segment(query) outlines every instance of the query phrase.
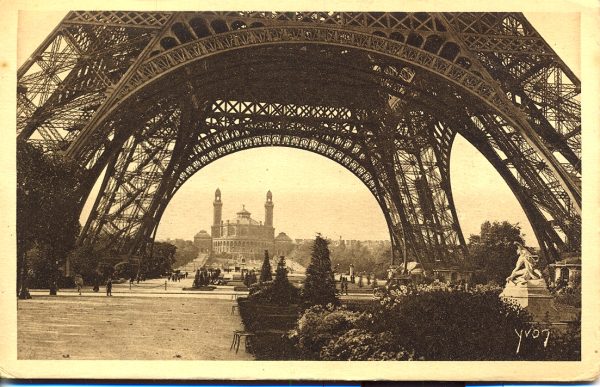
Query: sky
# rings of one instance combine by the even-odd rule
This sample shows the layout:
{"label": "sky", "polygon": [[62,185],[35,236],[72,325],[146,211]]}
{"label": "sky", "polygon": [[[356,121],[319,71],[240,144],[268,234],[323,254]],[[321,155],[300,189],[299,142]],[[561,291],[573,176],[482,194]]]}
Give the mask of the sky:
{"label": "sky", "polygon": [[[175,238],[192,239],[195,233],[202,229],[209,231],[212,223],[212,204],[215,188],[221,188],[223,204],[223,219],[233,219],[243,204],[255,220],[264,220],[264,203],[267,190],[273,191],[275,233],[285,232],[292,238],[312,238],[318,232],[330,238],[373,240],[390,239],[382,212],[369,190],[353,175],[340,165],[320,155],[290,148],[273,147],[247,150],[236,153],[215,161],[192,176],[176,194],[166,209],[158,228],[157,239]],[[467,141],[458,135],[453,147],[451,159],[451,181],[460,224],[466,238],[479,232],[481,223],[487,220],[517,222],[522,228],[528,245],[537,246],[533,232],[515,197],[496,171]],[[561,23],[555,23],[558,15],[545,13],[525,13],[531,23],[576,74],[580,75],[580,44],[579,13],[560,13]],[[19,13],[18,47],[17,58],[19,66],[28,57],[65,15],[61,12],[28,12]],[[84,214],[91,208],[88,202]]]}

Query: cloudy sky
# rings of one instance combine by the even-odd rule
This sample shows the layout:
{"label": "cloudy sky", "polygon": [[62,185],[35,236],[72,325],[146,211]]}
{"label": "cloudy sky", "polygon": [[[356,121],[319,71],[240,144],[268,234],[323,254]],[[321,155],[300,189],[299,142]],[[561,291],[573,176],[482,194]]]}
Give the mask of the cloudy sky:
{"label": "cloudy sky", "polygon": [[[197,173],[181,188],[169,205],[162,219],[157,235],[157,239],[172,238],[192,239],[193,235],[201,229],[209,230],[212,219],[212,202],[217,186],[222,192],[224,219],[234,218],[243,203],[256,220],[264,220],[264,203],[266,191],[270,189],[273,193],[275,232],[285,231],[291,238],[312,238],[317,231],[331,238],[358,239],[389,239],[383,215],[374,198],[363,184],[348,171],[331,160],[309,152],[287,148],[262,148],[239,152],[214,162]],[[458,136],[453,147],[451,163],[451,179],[460,223],[466,237],[479,231],[480,224],[486,220],[507,220],[521,225],[529,245],[537,245],[533,233],[525,216],[513,194],[497,173],[477,151],[463,139]],[[538,13],[525,13],[529,20],[576,74],[580,75],[579,40],[579,15],[575,13],[554,14]],[[19,13],[18,64],[22,63],[35,49],[65,14],[61,12],[27,12]],[[562,23],[555,23],[558,17]]]}

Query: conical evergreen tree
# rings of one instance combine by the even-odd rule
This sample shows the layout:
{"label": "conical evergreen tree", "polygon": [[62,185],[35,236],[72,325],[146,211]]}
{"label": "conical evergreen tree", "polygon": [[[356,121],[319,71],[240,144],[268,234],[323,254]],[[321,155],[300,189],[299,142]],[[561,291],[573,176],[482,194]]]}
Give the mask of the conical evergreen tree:
{"label": "conical evergreen tree", "polygon": [[264,259],[261,270],[259,282],[261,283],[269,281],[272,281],[272,277],[271,266],[269,257],[268,252],[268,250],[265,250]]}
{"label": "conical evergreen tree", "polygon": [[279,286],[283,286],[289,284],[289,281],[287,276],[288,270],[287,270],[284,256],[281,256],[279,261],[278,262],[276,272],[276,276],[274,282],[275,285]]}
{"label": "conical evergreen tree", "polygon": [[311,261],[306,271],[306,277],[302,294],[306,305],[310,306],[315,305],[326,305],[330,303],[335,305],[340,304],[335,292],[335,284],[332,271],[330,257],[330,252],[328,247],[328,243],[319,233],[316,237],[313,247]]}

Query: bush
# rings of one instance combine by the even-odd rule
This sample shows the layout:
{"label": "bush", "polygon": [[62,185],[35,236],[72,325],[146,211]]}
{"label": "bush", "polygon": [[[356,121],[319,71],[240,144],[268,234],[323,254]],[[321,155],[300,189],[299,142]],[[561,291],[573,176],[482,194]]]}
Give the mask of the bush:
{"label": "bush", "polygon": [[365,314],[350,311],[342,307],[336,307],[331,304],[326,306],[318,305],[308,308],[299,319],[296,328],[291,331],[288,337],[295,342],[305,359],[315,360],[320,359],[321,350],[332,340],[335,340],[349,330],[356,327],[357,321],[361,318],[366,318]]}
{"label": "bush", "polygon": [[520,340],[515,331],[533,329],[530,316],[520,307],[503,302],[499,297],[500,288],[488,285],[476,286],[468,292],[449,285],[435,282],[431,285],[403,286],[391,290],[383,289],[378,303],[366,311],[357,312],[333,306],[314,306],[306,310],[289,335],[305,359],[338,360],[487,360],[577,360],[580,352],[579,326],[575,323],[570,331],[561,335],[553,331],[551,343],[546,347],[543,340],[524,340],[521,344],[519,353],[515,352]]}
{"label": "bush", "polygon": [[515,329],[526,328],[531,319],[529,315],[517,306],[505,303],[499,297],[499,289],[490,290],[484,286],[467,292],[437,282],[432,285],[410,288],[404,287],[384,294],[373,315],[372,330],[376,332],[391,332],[398,340],[400,347],[414,349],[417,356],[423,357],[427,360],[515,360],[515,349],[518,343],[518,338],[515,333]]}
{"label": "bush", "polygon": [[281,256],[276,272],[276,276],[274,280],[252,285],[249,289],[249,295],[248,299],[256,302],[265,303],[270,303],[280,305],[297,304],[301,301],[300,294],[300,290],[291,284],[287,276],[287,270],[285,266],[285,259]]}
{"label": "bush", "polygon": [[268,303],[280,305],[298,304],[301,300],[300,294],[300,290],[292,285],[290,282],[279,284],[273,281],[268,281],[270,282],[257,283],[250,286],[248,299],[262,303]]}
{"label": "bush", "polygon": [[355,328],[349,330],[338,338],[330,340],[328,344],[321,350],[320,357],[323,360],[413,360],[414,354],[403,349],[399,349],[392,334],[388,332],[374,333],[368,330]]}
{"label": "bush", "polygon": [[555,296],[555,300],[557,303],[577,308],[581,308],[581,288],[571,288],[567,287],[569,288],[564,288],[557,290]]}

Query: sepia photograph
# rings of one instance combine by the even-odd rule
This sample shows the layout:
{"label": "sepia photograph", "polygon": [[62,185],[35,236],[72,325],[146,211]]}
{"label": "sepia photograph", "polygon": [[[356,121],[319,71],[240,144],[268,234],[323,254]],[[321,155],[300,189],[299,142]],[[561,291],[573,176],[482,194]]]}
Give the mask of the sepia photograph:
{"label": "sepia photograph", "polygon": [[[535,375],[561,381],[560,368],[573,380],[598,375],[598,322],[589,316],[597,308],[597,285],[581,279],[598,270],[596,246],[597,220],[592,222],[591,239],[582,232],[582,131],[597,131],[597,117],[582,121],[582,8],[523,11],[402,10],[402,4],[382,6],[379,12],[330,10],[252,11],[209,10],[207,3],[180,10],[150,9],[134,2],[129,10],[92,8],[71,4],[69,9],[18,9],[16,23],[16,78],[11,94],[16,107],[7,110],[4,121],[16,121],[16,135],[5,134],[12,160],[11,207],[13,212],[11,266],[3,272],[5,309],[14,315],[14,350],[4,352],[2,367],[19,375],[88,375],[76,369],[57,371],[71,361],[111,361],[100,376],[160,375],[150,359],[190,377],[210,376],[222,379],[244,375],[256,380],[277,375],[345,380],[361,374],[367,379],[434,378],[455,371],[479,379],[528,379],[509,370],[535,363]],[[429,362],[444,362],[446,373],[428,374]],[[32,371],[30,360],[43,361],[49,367]],[[586,205],[586,217],[599,212]]]}

